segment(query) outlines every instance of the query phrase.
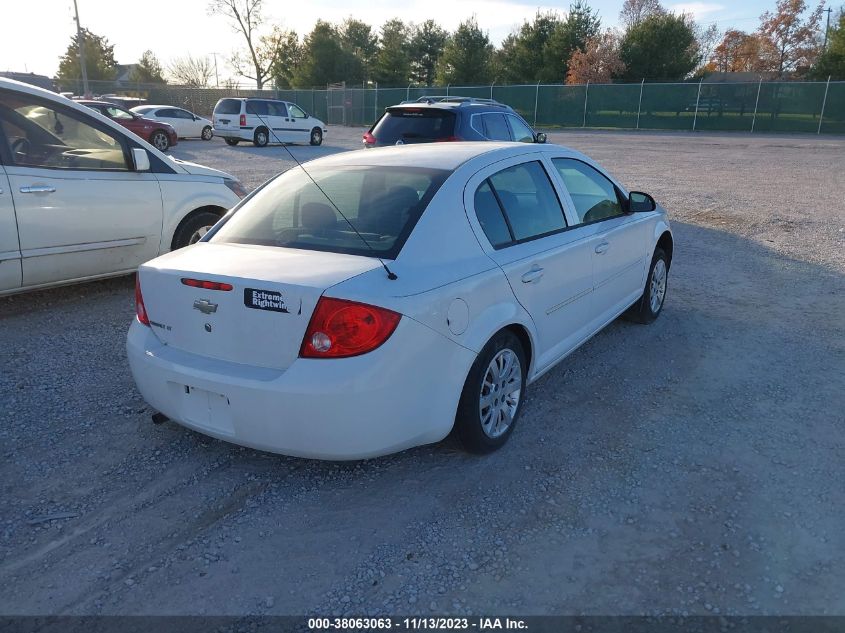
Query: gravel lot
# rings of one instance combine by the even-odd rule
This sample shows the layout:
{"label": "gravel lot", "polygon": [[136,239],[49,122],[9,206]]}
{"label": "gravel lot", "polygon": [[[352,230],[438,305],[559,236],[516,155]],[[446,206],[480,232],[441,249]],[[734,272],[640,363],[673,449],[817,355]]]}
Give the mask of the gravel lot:
{"label": "gravel lot", "polygon": [[[653,193],[672,213],[677,247],[663,316],[649,328],[618,321],[532,386],[520,426],[505,449],[484,459],[464,454],[450,441],[367,462],[335,464],[288,458],[227,445],[169,423],[155,427],[132,382],[125,359],[124,336],[133,312],[133,281],[126,278],[0,299],[0,587],[0,614],[494,614],[845,614],[845,216],[845,139],[817,137],[566,132],[550,138],[596,157],[631,187]],[[182,141],[173,155],[228,170],[252,187],[291,164],[282,148],[228,147],[217,141]],[[360,130],[333,128],[322,148],[293,148],[301,159],[359,147]]]}

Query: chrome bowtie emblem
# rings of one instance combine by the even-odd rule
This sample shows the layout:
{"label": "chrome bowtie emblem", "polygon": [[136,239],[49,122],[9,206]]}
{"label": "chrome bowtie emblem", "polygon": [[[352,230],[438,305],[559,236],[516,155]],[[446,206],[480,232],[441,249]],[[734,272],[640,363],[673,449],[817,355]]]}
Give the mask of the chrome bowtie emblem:
{"label": "chrome bowtie emblem", "polygon": [[217,312],[218,304],[210,302],[207,300],[203,299],[201,300],[195,300],[193,304],[193,308],[198,310],[205,314],[209,314]]}

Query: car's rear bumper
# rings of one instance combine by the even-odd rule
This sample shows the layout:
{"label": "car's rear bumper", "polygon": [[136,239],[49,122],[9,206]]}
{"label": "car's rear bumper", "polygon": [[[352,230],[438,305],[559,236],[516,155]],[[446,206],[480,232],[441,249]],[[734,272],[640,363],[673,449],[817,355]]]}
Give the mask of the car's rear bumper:
{"label": "car's rear bumper", "polygon": [[476,355],[412,319],[404,317],[388,342],[367,355],[343,359],[297,359],[284,371],[235,364],[185,352],[162,344],[150,329],[133,320],[127,339],[128,360],[139,391],[150,405],[178,423],[201,432],[234,443],[283,454],[313,458],[342,460],[375,457],[443,439],[450,432],[466,374]]}

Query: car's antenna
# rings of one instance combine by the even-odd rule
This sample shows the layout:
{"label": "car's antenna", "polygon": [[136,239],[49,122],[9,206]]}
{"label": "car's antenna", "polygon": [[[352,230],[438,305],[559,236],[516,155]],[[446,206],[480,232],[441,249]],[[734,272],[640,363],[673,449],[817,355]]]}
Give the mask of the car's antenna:
{"label": "car's antenna", "polygon": [[261,115],[256,112],[254,114],[258,117],[266,129],[272,133],[276,140],[287,152],[298,166],[324,196],[332,206],[379,261],[386,272],[389,280],[395,280],[399,277],[390,270],[384,260],[379,256],[377,252],[345,215],[295,156],[287,146],[286,144],[281,141],[275,131],[264,120]]}

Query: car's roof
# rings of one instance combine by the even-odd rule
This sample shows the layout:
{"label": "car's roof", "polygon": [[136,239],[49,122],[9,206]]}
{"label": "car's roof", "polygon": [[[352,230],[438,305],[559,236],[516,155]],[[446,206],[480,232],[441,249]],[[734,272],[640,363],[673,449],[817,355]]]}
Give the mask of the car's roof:
{"label": "car's roof", "polygon": [[419,143],[343,152],[308,162],[322,166],[412,166],[435,169],[453,170],[468,161],[483,155],[495,155],[488,158],[502,159],[523,154],[542,152],[552,152],[575,156],[580,154],[568,148],[556,145],[534,144],[514,142],[450,142],[446,143]]}
{"label": "car's roof", "polygon": [[88,99],[74,99],[73,101],[80,104],[87,105],[117,106],[122,107],[121,104],[116,104],[116,103],[98,100]]}
{"label": "car's roof", "polygon": [[140,108],[157,109],[161,108],[165,108],[187,110],[186,108],[180,106],[157,104],[144,104],[131,108],[134,110]]}

